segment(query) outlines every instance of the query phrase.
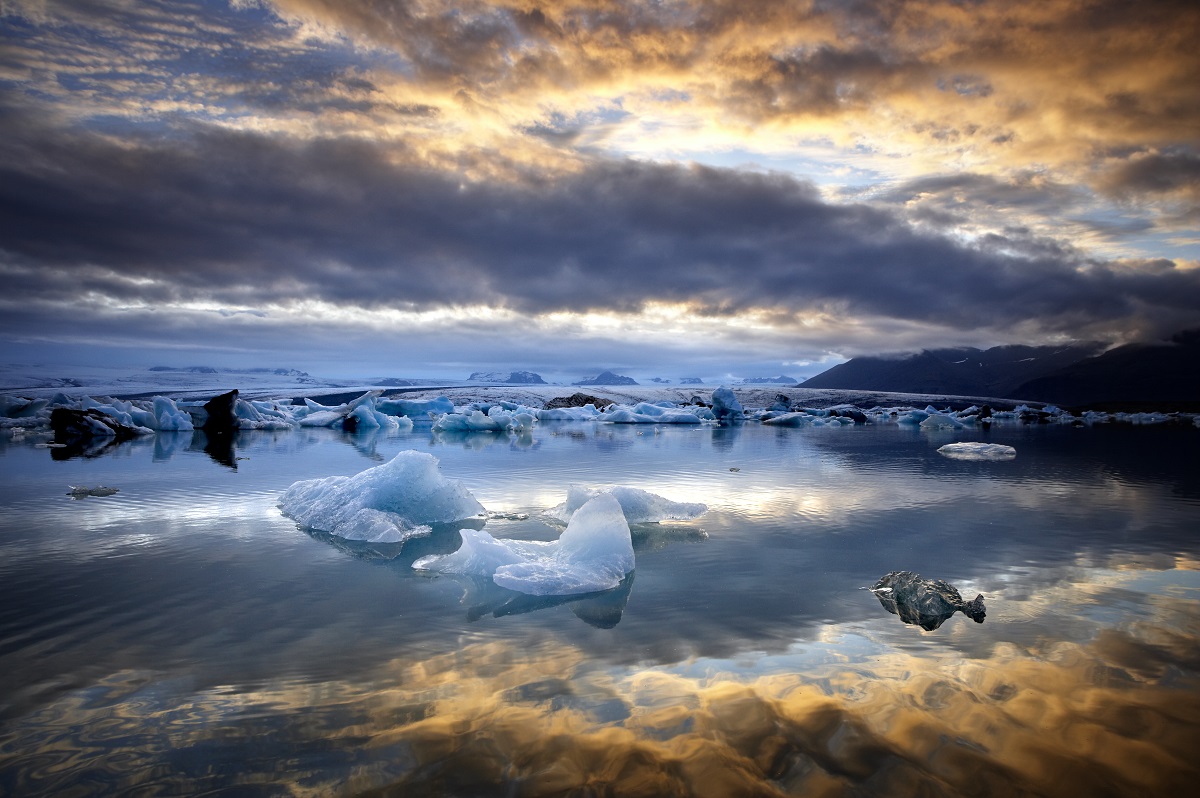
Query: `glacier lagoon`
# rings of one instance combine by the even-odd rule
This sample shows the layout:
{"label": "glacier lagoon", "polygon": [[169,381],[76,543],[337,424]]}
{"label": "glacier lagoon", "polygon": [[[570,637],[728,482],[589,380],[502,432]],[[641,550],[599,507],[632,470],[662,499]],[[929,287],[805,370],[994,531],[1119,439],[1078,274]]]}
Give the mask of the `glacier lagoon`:
{"label": "glacier lagoon", "polygon": [[[355,435],[322,428],[237,433],[231,448],[190,432],[159,432],[74,459],[27,441],[0,439],[0,794],[475,795],[1179,794],[1200,778],[1193,754],[1200,740],[1200,430],[1193,427],[1006,426],[985,431],[863,425],[836,427],[618,425],[550,422],[512,434],[377,429]],[[583,595],[530,595],[500,588],[488,578],[416,570],[412,563],[456,550],[464,527],[502,539],[551,542],[564,530],[552,513],[573,486],[629,486],[709,508],[694,520],[629,525],[636,566],[615,590]],[[462,482],[487,513],[399,543],[356,541],[301,527],[277,506],[296,481],[355,475],[409,449],[433,454],[444,477]],[[912,570],[986,599],[984,624],[956,614],[933,632],[903,623],[864,588],[896,570]],[[963,461],[938,453],[945,444],[976,441],[1013,447],[1012,458]]]}

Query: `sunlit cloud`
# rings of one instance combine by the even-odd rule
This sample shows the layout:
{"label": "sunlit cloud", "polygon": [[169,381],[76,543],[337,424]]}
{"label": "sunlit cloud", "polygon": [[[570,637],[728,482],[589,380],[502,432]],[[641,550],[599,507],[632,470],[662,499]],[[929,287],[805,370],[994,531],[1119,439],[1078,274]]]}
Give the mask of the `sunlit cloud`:
{"label": "sunlit cloud", "polygon": [[690,337],[702,326],[799,347],[774,363],[904,346],[1152,338],[1200,323],[1195,275],[1198,191],[1196,10],[1167,2],[1137,12],[1117,3],[959,4],[935,0],[842,4],[634,3],[612,0],[375,3],[302,0],[221,3],[14,2],[5,5],[0,66],[2,204],[10,221],[0,232],[3,267],[33,302],[140,303],[188,314],[193,303],[279,310],[309,298],[370,324],[386,310],[521,315],[528,330],[562,329],[553,314],[611,341],[619,328],[656,336]]}

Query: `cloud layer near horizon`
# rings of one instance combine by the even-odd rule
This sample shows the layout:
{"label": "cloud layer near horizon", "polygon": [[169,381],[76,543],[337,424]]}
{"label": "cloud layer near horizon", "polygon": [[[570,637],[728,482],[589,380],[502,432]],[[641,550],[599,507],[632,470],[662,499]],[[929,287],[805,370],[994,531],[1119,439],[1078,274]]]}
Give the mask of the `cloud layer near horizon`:
{"label": "cloud layer near horizon", "polygon": [[548,346],[562,362],[651,367],[693,358],[698,368],[770,365],[924,346],[1154,337],[1200,324],[1200,271],[1194,261],[1200,168],[1195,10],[1163,3],[1144,10],[1113,3],[877,3],[772,5],[608,2],[390,3],[283,0],[267,3],[16,3],[5,7],[0,68],[0,269],[5,278],[4,338],[76,345],[90,334],[119,347],[153,334],[160,345],[185,347],[202,334],[213,349],[252,350],[251,335],[274,357],[294,347],[332,350],[330,340],[380,342],[373,359],[402,341],[425,364],[528,358],[551,365]]}

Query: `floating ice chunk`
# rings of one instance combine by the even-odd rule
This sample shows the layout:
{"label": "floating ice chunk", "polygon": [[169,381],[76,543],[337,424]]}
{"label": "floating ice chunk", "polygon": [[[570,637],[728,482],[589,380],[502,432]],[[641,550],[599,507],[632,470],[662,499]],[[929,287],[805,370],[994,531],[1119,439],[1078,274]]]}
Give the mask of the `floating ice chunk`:
{"label": "floating ice chunk", "polygon": [[191,415],[185,411],[179,409],[171,399],[161,396],[154,396],[153,401],[153,417],[159,430],[192,430],[194,427]]}
{"label": "floating ice chunk", "polygon": [[380,543],[401,543],[411,538],[422,537],[431,533],[431,528],[427,525],[415,524],[394,513],[363,507],[335,525],[335,528],[327,531],[346,540]]}
{"label": "floating ice chunk", "polygon": [[587,404],[580,407],[541,409],[534,411],[537,420],[542,422],[555,421],[591,421],[597,419],[601,414],[594,404]]}
{"label": "floating ice chunk", "polygon": [[303,525],[348,539],[396,542],[430,533],[428,524],[462,520],[482,513],[484,508],[459,481],[445,478],[438,469],[438,460],[426,453],[410,450],[401,452],[389,462],[351,476],[339,476],[295,482],[281,497],[279,507],[283,513]]}
{"label": "floating ice chunk", "polygon": [[685,521],[694,519],[707,512],[707,506],[701,503],[676,502],[638,488],[620,486],[605,488],[591,488],[578,484],[569,485],[567,501],[549,510],[546,514],[565,522],[573,519],[574,514],[588,502],[598,496],[608,494],[618,500],[628,524],[654,523],[669,520]]}
{"label": "floating ice chunk", "polygon": [[397,416],[405,416],[416,419],[426,419],[432,417],[454,412],[454,405],[447,397],[441,396],[431,400],[419,400],[391,399],[379,400],[376,404],[376,409],[385,414]]}
{"label": "floating ice chunk", "polygon": [[626,424],[701,424],[701,419],[697,415],[689,411],[676,408],[664,408],[659,406],[642,403],[633,408],[625,407],[617,407],[599,416],[599,420],[609,423]]}
{"label": "floating ice chunk", "polygon": [[942,580],[923,579],[920,575],[909,571],[886,573],[868,590],[874,594],[886,610],[900,617],[904,623],[918,625],[927,631],[934,631],[958,611],[962,612],[977,623],[983,623],[986,616],[983,594],[970,601],[964,601],[956,588]]}
{"label": "floating ice chunk", "polygon": [[713,414],[717,420],[744,420],[744,414],[743,409],[730,387],[721,386],[713,391],[711,398]]}
{"label": "floating ice chunk", "polygon": [[50,404],[49,400],[41,399],[28,400],[20,397],[1,395],[0,400],[0,415],[10,418],[20,418],[35,417],[41,414]]}
{"label": "floating ice chunk", "polygon": [[973,442],[958,442],[944,445],[938,449],[938,453],[950,458],[955,459],[978,461],[1002,461],[1011,460],[1016,457],[1016,449],[1008,445]]}
{"label": "floating ice chunk", "polygon": [[413,563],[413,569],[435,571],[441,573],[467,575],[490,576],[501,566],[527,561],[508,541],[498,541],[485,531],[469,529],[461,529],[462,546],[450,555],[433,555],[420,558]]}
{"label": "floating ice chunk", "polygon": [[918,425],[923,429],[962,429],[964,424],[951,416],[938,412],[932,412]]}
{"label": "floating ice chunk", "polygon": [[572,595],[602,591],[617,587],[623,578],[634,569],[635,562],[630,531],[619,503],[612,495],[601,495],[587,502],[576,513],[558,541],[542,543],[497,540],[485,532],[466,529],[460,531],[463,541],[462,547],[452,555],[420,557],[412,566],[416,569],[448,573],[490,576],[497,585],[522,593],[539,596]]}
{"label": "floating ice chunk", "polygon": [[530,595],[573,595],[615,588],[634,567],[634,546],[620,504],[611,496],[598,496],[580,508],[557,541],[540,544],[511,540],[498,540],[484,532],[462,529],[462,547],[457,552],[443,556],[423,557],[412,564],[414,569],[490,577],[501,587]]}
{"label": "floating ice chunk", "polygon": [[762,423],[766,425],[797,428],[811,425],[817,417],[808,413],[802,412],[792,412],[790,413],[784,413],[763,419]]}
{"label": "floating ice chunk", "polygon": [[535,420],[533,415],[527,412],[513,413],[498,405],[493,405],[485,412],[479,408],[444,414],[433,423],[433,430],[445,432],[481,432],[527,431],[532,429]]}
{"label": "floating ice chunk", "polygon": [[504,431],[507,427],[507,418],[494,418],[479,410],[475,410],[468,413],[446,413],[436,420],[433,425],[433,429],[440,431],[475,431],[498,432]]}
{"label": "floating ice chunk", "polygon": [[331,409],[324,409],[311,411],[300,419],[299,424],[304,427],[327,427],[343,420],[344,416],[340,411]]}
{"label": "floating ice chunk", "polygon": [[502,566],[494,573],[493,580],[497,585],[531,595],[569,595],[601,591],[617,587],[623,578],[634,569],[635,562],[630,531],[620,504],[613,495],[600,495],[590,500],[576,511],[551,556]]}

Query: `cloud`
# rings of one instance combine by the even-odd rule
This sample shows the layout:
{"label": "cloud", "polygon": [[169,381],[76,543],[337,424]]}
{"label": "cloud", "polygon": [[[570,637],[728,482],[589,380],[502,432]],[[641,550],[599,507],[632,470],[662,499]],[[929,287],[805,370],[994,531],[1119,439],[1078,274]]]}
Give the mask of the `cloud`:
{"label": "cloud", "polygon": [[964,330],[1021,326],[1066,334],[1144,331],[1157,318],[1193,318],[1200,307],[1200,270],[1150,270],[1088,259],[1052,240],[990,234],[969,244],[908,223],[901,214],[877,206],[826,203],[812,185],[786,175],[598,159],[576,174],[530,175],[523,182],[473,182],[405,160],[403,151],[344,139],[301,142],[200,127],[181,139],[129,139],[117,144],[104,137],[32,129],[0,145],[0,237],[9,256],[7,271],[26,297],[62,302],[85,292],[121,302],[171,303],[212,302],[222,306],[286,305],[314,298],[345,307],[423,310],[440,307],[493,306],[532,315],[560,312],[638,312],[649,302],[681,304],[715,319],[763,309],[785,314],[827,309],[853,316],[881,316]]}
{"label": "cloud", "polygon": [[[345,317],[451,313],[462,331],[469,313],[512,313],[534,326],[553,314],[652,330],[667,346],[665,307],[677,328],[733,340],[750,329],[778,352],[801,341],[820,342],[780,359],[812,358],[872,345],[1004,342],[1151,336],[1200,323],[1197,279],[1187,234],[1195,228],[1198,101],[1195,10],[1183,3],[1136,10],[1116,2],[971,5],[938,1],[772,4],[575,0],[445,3],[299,0],[219,5],[49,1],[6,4],[0,65],[0,259],[13,314],[40,307],[43,325],[66,308],[108,319],[175,312],[182,320],[261,311],[277,326],[314,306],[337,327]],[[771,173],[753,165],[758,157],[793,170]],[[691,159],[750,163],[736,168],[706,166]],[[787,159],[802,150],[820,163]]]}

